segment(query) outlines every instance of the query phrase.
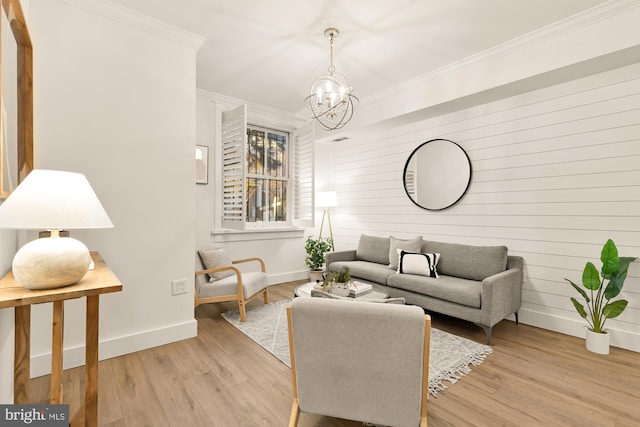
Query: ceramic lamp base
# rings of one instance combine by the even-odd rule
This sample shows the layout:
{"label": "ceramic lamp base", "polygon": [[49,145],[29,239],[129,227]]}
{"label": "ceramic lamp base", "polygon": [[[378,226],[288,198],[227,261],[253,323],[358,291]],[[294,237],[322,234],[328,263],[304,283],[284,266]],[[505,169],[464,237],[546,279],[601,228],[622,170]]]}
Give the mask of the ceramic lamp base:
{"label": "ceramic lamp base", "polygon": [[68,237],[51,237],[33,240],[22,247],[15,255],[12,266],[15,279],[26,288],[35,290],[56,288],[70,285],[82,279],[88,270],[91,260],[88,248],[81,241]]}

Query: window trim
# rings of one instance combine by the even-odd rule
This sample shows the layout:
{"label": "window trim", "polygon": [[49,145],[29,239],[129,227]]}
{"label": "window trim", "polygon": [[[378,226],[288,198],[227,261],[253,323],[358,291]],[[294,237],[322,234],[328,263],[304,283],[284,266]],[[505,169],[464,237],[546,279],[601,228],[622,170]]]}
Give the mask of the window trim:
{"label": "window trim", "polygon": [[214,230],[210,233],[214,238],[215,242],[230,242],[249,241],[264,240],[281,239],[300,238],[304,237],[305,229],[298,227],[287,226],[279,228],[274,227],[270,228],[241,230],[231,229]]}

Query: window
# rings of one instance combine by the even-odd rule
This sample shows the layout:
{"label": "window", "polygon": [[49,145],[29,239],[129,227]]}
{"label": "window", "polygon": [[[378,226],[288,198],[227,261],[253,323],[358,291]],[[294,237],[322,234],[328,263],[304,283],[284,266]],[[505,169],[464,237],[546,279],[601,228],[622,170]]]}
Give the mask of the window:
{"label": "window", "polygon": [[247,223],[268,222],[287,222],[287,191],[289,179],[288,167],[288,133],[264,129],[249,125],[247,129],[246,164],[246,206],[245,219]]}
{"label": "window", "polygon": [[243,230],[262,228],[276,228],[291,225],[301,225],[308,226],[313,220],[313,175],[313,147],[312,128],[304,127],[299,130],[294,131],[291,145],[289,133],[246,124],[246,106],[242,106],[222,113],[222,227]]}

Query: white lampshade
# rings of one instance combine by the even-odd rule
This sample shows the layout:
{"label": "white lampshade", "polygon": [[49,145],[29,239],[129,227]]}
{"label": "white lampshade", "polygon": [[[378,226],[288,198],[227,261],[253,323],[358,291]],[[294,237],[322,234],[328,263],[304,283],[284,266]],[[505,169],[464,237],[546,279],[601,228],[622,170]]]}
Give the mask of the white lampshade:
{"label": "white lampshade", "polygon": [[51,237],[34,240],[26,244],[16,253],[12,265],[14,276],[18,282],[30,289],[46,289],[69,285],[78,281],[85,275],[91,261],[89,251],[83,243],[68,237],[59,237],[59,230],[75,229],[112,228],[113,224],[104,209],[85,176],[78,173],[48,170],[33,170],[0,206],[0,228],[17,229],[51,230]]}
{"label": "white lampshade", "polygon": [[337,206],[337,195],[335,191],[325,191],[323,192],[317,192],[316,195],[315,205],[318,207],[333,207]]}
{"label": "white lampshade", "polygon": [[32,171],[4,202],[0,207],[0,228],[11,229],[30,229],[34,230],[112,228],[112,223],[84,174],[63,171],[45,170],[36,169]]}

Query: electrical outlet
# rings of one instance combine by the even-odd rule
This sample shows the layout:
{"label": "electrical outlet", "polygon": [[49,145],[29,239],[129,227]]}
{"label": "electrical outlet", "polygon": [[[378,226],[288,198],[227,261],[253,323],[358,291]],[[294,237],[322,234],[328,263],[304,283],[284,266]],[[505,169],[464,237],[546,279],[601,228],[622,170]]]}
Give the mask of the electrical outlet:
{"label": "electrical outlet", "polygon": [[172,295],[178,295],[187,293],[187,286],[188,282],[187,279],[179,279],[177,280],[173,280],[172,283]]}

